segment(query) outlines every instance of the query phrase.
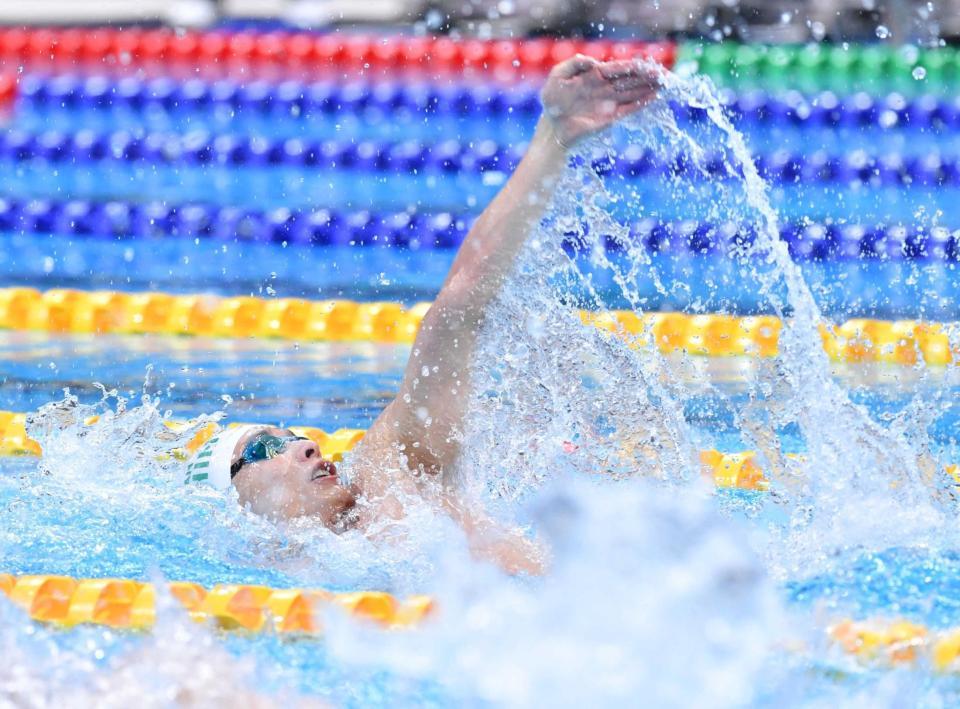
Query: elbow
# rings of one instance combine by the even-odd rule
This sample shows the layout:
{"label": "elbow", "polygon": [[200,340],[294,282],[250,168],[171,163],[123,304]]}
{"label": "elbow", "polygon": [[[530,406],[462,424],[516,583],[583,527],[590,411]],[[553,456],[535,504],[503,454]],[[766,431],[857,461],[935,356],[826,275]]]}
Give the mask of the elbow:
{"label": "elbow", "polygon": [[442,302],[454,307],[458,307],[464,310],[481,307],[491,300],[503,284],[505,276],[488,258],[479,255],[464,263],[450,273],[435,302]]}

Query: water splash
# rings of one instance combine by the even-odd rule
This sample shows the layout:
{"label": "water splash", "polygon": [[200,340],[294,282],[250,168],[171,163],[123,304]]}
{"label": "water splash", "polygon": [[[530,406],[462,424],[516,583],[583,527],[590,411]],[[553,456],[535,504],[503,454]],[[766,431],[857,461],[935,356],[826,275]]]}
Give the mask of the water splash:
{"label": "water splash", "polygon": [[534,515],[556,552],[553,570],[541,585],[508,583],[491,576],[489,570],[450,558],[444,585],[437,589],[443,616],[412,634],[388,634],[343,623],[328,629],[328,645],[341,662],[388,667],[393,672],[415,677],[440,677],[458,704],[492,703],[498,706],[635,706],[638,697],[654,706],[690,706],[709,696],[710,706],[741,706],[759,693],[769,652],[782,631],[782,617],[777,596],[760,563],[744,542],[745,532],[720,518],[708,496],[694,492],[680,498],[639,479],[613,486],[583,480],[543,491],[537,497]]}
{"label": "water splash", "polygon": [[177,427],[168,426],[169,415],[160,411],[160,399],[147,393],[148,379],[139,406],[129,407],[127,399],[99,384],[94,385],[101,391],[100,401],[85,405],[67,389],[62,400],[47,404],[27,416],[26,427],[28,435],[39,443],[43,452],[38,468],[38,474],[52,478],[54,482],[68,484],[78,482],[76,475],[83,475],[83,481],[89,481],[89,471],[70,464],[95,452],[110,463],[97,469],[100,477],[111,485],[136,482],[159,484],[182,478],[181,463],[175,452],[182,449],[203,427],[222,418],[222,411],[212,415],[204,415]]}
{"label": "water splash", "polygon": [[[223,411],[170,426],[157,398],[145,392],[137,406],[103,387],[101,400],[87,404],[68,392],[62,400],[47,404],[27,418],[28,434],[40,443],[44,454],[35,467],[14,480],[0,478],[0,501],[11,498],[0,534],[0,557],[5,558],[5,573],[60,573],[76,576],[141,576],[155,566],[171,578],[205,583],[271,583],[278,586],[313,586],[340,589],[375,588],[403,594],[420,593],[434,583],[436,547],[462,538],[454,524],[427,504],[413,505],[405,530],[413,532],[379,536],[352,531],[337,535],[307,518],[277,524],[241,509],[234,488],[222,492],[205,485],[184,486],[182,456],[176,454],[201,428],[223,417]],[[52,544],[50,535],[63,528],[70,529],[68,537]]]}
{"label": "water splash", "polygon": [[76,707],[121,707],[210,706],[224,702],[256,707],[274,706],[281,698],[259,694],[253,685],[257,672],[256,663],[249,659],[234,657],[223,649],[222,639],[188,620],[184,612],[161,594],[158,623],[154,633],[142,642],[100,630],[80,629],[67,637],[31,623],[21,611],[0,596],[0,652],[4,659],[0,671],[0,705],[41,708],[63,706],[65,702]]}
{"label": "water splash", "polygon": [[[918,454],[925,448],[923,406],[908,407],[898,425],[881,425],[836,382],[820,338],[821,313],[809,288],[778,233],[778,219],[743,138],[723,112],[709,79],[664,73],[661,99],[619,130],[585,143],[559,188],[540,228],[528,239],[512,282],[489,314],[473,375],[477,394],[469,419],[462,473],[472,489],[495,499],[520,499],[546,480],[574,473],[654,476],[677,484],[697,475],[696,449],[702,442],[683,419],[683,404],[689,392],[647,338],[630,339],[582,325],[576,307],[600,311],[625,303],[637,314],[644,311],[639,280],[657,267],[629,232],[626,221],[657,216],[663,206],[629,184],[604,177],[604,164],[626,149],[647,148],[684,167],[664,175],[660,192],[691,220],[735,223],[740,231],[728,248],[744,279],[760,292],[770,311],[784,319],[779,358],[763,366],[771,378],[753,383],[748,402],[735,408],[741,436],[760,451],[762,466],[776,476],[777,502],[787,506],[792,517],[771,549],[771,566],[782,574],[844,550],[927,542],[942,530],[952,504],[942,490],[935,464],[926,466]],[[798,430],[807,453],[803,465],[785,465],[776,432],[791,427]],[[680,130],[666,102],[670,101],[701,111],[708,119],[698,129]],[[606,246],[612,243],[624,254],[615,257]],[[670,286],[654,278],[664,295]]]}
{"label": "water splash", "polygon": [[[866,408],[855,404],[834,378],[818,331],[823,317],[799,267],[791,260],[786,243],[779,238],[778,217],[768,198],[768,188],[756,169],[742,134],[736,130],[721,109],[708,78],[681,79],[670,74],[665,86],[693,106],[705,109],[712,122],[719,128],[734,159],[730,172],[743,174],[743,198],[756,215],[756,241],[748,248],[734,254],[738,259],[765,260],[770,269],[755,271],[775,313],[786,320],[781,334],[777,378],[785,399],[779,410],[770,407],[777,425],[797,424],[808,449],[803,469],[806,486],[797,499],[791,543],[824,550],[832,547],[879,546],[925,541],[945,527],[947,507],[937,480],[923,471],[905,426],[885,428],[871,418]],[[775,296],[781,282],[786,289],[785,303]],[[913,439],[922,438],[925,427],[914,427]],[[812,535],[818,538],[819,544],[810,544]],[[913,424],[924,423],[915,416]]]}
{"label": "water splash", "polygon": [[[401,543],[380,544],[357,534],[334,535],[306,521],[278,527],[239,510],[234,492],[182,487],[179,466],[167,455],[189,435],[167,429],[155,398],[131,408],[111,393],[90,407],[69,396],[31,418],[28,429],[47,451],[39,470],[25,475],[0,533],[0,555],[14,564],[12,570],[140,576],[154,563],[167,575],[204,582],[235,581],[437,593],[444,609],[444,624],[403,639],[334,624],[331,645],[343,661],[382,665],[398,673],[448,677],[449,689],[463,699],[518,705],[633,700],[642,694],[663,703],[690,704],[694,687],[714,686],[717,705],[749,702],[782,619],[767,574],[796,579],[836,560],[838,551],[930,541],[942,534],[946,507],[918,464],[929,410],[918,402],[882,426],[836,384],[819,341],[817,303],[777,235],[777,219],[740,135],[730,126],[706,81],[664,75],[664,96],[696,106],[710,117],[701,134],[680,131],[663,101],[651,107],[642,119],[588,144],[563,181],[543,226],[527,240],[514,281],[490,311],[473,377],[476,390],[460,473],[464,486],[510,519],[524,518],[525,501],[540,505],[532,520],[554,541],[556,565],[542,583],[520,583],[472,561],[452,524],[425,509],[414,510]],[[683,407],[692,390],[671,359],[658,354],[645,337],[629,339],[582,323],[577,309],[601,310],[622,302],[641,313],[646,305],[636,280],[651,273],[662,294],[676,296],[684,286],[656,276],[657,265],[632,237],[621,216],[657,216],[661,207],[647,195],[603,175],[603,160],[627,146],[649,147],[692,168],[665,175],[662,190],[693,218],[731,221],[753,236],[730,246],[743,276],[761,292],[771,311],[788,318],[778,361],[760,365],[767,377],[752,384],[746,404],[730,401],[742,436],[762,449],[766,468],[784,467],[774,486],[789,521],[749,535],[717,514],[698,486],[697,450],[714,442],[689,424]],[[800,467],[783,466],[775,433],[790,426],[798,428],[809,459]],[[31,541],[30,529],[59,526],[70,528],[71,539],[51,557],[49,538]],[[720,145],[728,180],[718,180],[701,144]],[[138,669],[168,658],[162,646],[153,646],[129,665]],[[17,622],[0,617],[0,632],[17,634]],[[749,550],[752,546],[766,551],[766,569]],[[610,242],[620,245],[622,257],[604,248]]]}

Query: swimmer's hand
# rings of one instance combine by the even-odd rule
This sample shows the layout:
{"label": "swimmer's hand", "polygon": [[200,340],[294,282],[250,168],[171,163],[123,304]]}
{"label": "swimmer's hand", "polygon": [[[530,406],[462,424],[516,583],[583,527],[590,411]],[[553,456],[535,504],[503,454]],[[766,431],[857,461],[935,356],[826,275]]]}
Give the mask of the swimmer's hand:
{"label": "swimmer's hand", "polygon": [[658,70],[629,60],[602,62],[580,54],[554,66],[541,93],[545,119],[561,146],[569,149],[581,138],[598,131],[639,110],[655,99],[659,87]]}
{"label": "swimmer's hand", "polygon": [[526,536],[521,530],[504,526],[490,518],[478,507],[467,504],[455,495],[447,494],[441,501],[442,507],[462,528],[466,534],[471,554],[476,558],[493,563],[509,574],[521,574],[533,576],[543,575],[546,569],[548,556],[546,549],[535,540]]}
{"label": "swimmer's hand", "polygon": [[470,539],[470,549],[475,557],[493,563],[509,574],[516,575],[539,576],[545,574],[547,562],[547,551],[535,541],[526,537],[518,530],[498,529],[472,535]]}

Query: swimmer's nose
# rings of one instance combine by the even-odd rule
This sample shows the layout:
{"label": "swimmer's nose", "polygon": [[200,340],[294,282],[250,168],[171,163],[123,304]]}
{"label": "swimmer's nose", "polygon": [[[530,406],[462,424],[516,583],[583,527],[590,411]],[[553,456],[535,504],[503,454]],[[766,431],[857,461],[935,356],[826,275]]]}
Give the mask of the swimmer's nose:
{"label": "swimmer's nose", "polygon": [[292,445],[296,446],[295,451],[296,459],[309,460],[319,456],[320,452],[317,444],[309,440],[304,441],[297,441]]}

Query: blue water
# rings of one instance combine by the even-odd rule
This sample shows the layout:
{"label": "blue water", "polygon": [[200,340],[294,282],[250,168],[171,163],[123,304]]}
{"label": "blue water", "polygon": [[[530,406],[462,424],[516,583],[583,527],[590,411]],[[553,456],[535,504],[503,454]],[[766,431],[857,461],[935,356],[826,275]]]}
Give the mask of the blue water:
{"label": "blue water", "polygon": [[[147,365],[151,365],[149,390],[160,393],[160,406],[179,418],[218,409],[225,393],[234,399],[227,409],[232,419],[306,423],[327,428],[367,426],[396,390],[407,354],[406,347],[363,344],[313,344],[147,337],[51,337],[40,334],[6,334],[0,337],[0,399],[8,409],[28,410],[59,397],[64,386],[90,403],[101,397],[91,382],[107,382],[135,401],[143,389]],[[209,543],[198,532],[207,526],[206,515],[219,514],[223,501],[186,496],[147,479],[141,484],[156,488],[156,515],[117,499],[107,471],[99,503],[69,484],[36,484],[34,459],[0,459],[0,540],[5,570],[14,573],[58,573],[82,577],[106,576],[187,579],[210,585],[225,582],[351,589],[323,564],[287,572],[277,566],[271,550],[257,547],[244,532]],[[902,617],[940,628],[960,624],[960,558],[955,551],[908,548],[860,555],[855,549],[840,553],[827,573],[791,580],[781,589],[792,606],[836,617]],[[447,706],[453,701],[439,680],[416,681],[351,665],[329,656],[323,644],[227,634],[216,642],[238,658],[254,656],[261,667],[257,687],[270,692],[293,688],[314,696],[329,697],[344,706],[392,705]],[[744,446],[731,413],[742,407],[751,368],[723,360],[709,362],[702,384],[713,386],[685,401],[686,416],[703,445],[738,451]],[[148,641],[142,638],[90,628],[56,636],[60,651],[95,660],[101,668]],[[892,368],[886,367],[872,380],[859,371],[842,375],[855,391],[855,398],[879,414],[905,407],[904,384],[891,383]],[[721,493],[718,504],[761,525],[778,515],[765,493]],[[947,459],[958,450],[953,434],[960,412],[950,409],[933,432]],[[390,569],[365,569],[360,577],[371,587],[393,590]],[[803,451],[795,432],[781,431],[786,451]],[[946,381],[927,382],[927,390],[943,390]]]}
{"label": "blue water", "polygon": [[[229,168],[220,166],[195,167],[105,162],[85,165],[26,162],[0,161],[0,195],[23,199],[36,198],[147,201],[159,199],[175,203],[201,201],[224,206],[249,204],[251,199],[263,209],[335,208],[339,209],[400,211],[413,207],[426,211],[476,212],[495,195],[507,175],[498,171],[481,175],[473,173],[405,175],[325,169],[302,169],[282,166]],[[772,200],[784,220],[847,220],[865,224],[918,223],[956,228],[949,218],[959,190],[954,186],[895,185],[872,187],[857,182],[845,189],[843,184],[807,182],[774,185]],[[676,201],[660,175],[628,180],[610,179],[611,188],[658,206],[657,217],[672,221],[692,218],[687,206]],[[57,172],[57,181],[47,179],[52,168]],[[697,189],[705,194],[711,189],[705,184]]]}
{"label": "blue water", "polygon": [[[27,412],[61,396],[64,387],[87,400],[99,400],[99,391],[92,384],[99,381],[135,399],[144,388],[150,366],[148,390],[160,391],[164,409],[183,419],[222,408],[224,394],[234,398],[229,411],[234,420],[309,424],[327,429],[367,427],[396,392],[408,352],[406,346],[360,343],[294,345],[290,342],[250,341],[222,341],[199,338],[131,337],[83,337],[54,338],[30,333],[4,333],[1,343],[0,388],[4,409]],[[107,349],[113,354],[107,362],[102,355]]]}
{"label": "blue water", "polygon": [[[82,472],[102,478],[80,484],[65,471],[42,477],[33,459],[1,459],[0,469],[0,572],[148,578],[154,574],[212,585],[219,582],[431,592],[432,568],[422,559],[338,559],[317,539],[259,527],[217,498],[173,488],[152,477],[139,482],[152,498],[106,465]],[[369,426],[397,390],[409,349],[405,346],[145,337],[55,337],[31,333],[1,333],[0,338],[0,408],[25,412],[62,397],[66,387],[87,404],[99,400],[98,381],[135,403],[146,388],[173,417],[185,418],[225,408],[230,419],[337,428]],[[434,298],[454,252],[342,247],[317,248],[182,238],[111,240],[59,235],[0,233],[0,285],[150,290],[417,302]],[[92,165],[0,164],[0,197],[197,201],[258,207],[453,210],[475,214],[494,196],[505,175],[388,175],[286,168],[182,168],[116,164]],[[792,609],[834,617],[901,616],[941,628],[960,624],[960,558],[954,550],[910,547],[867,553],[855,548],[839,549],[828,572],[799,573],[777,587]],[[521,141],[529,136],[530,124],[367,114],[342,118],[278,119],[56,110],[16,113],[11,123],[21,129],[132,128],[184,131],[200,127],[274,136],[309,135],[316,138]],[[219,640],[230,654],[258,658],[261,685],[271,691],[292,687],[346,706],[455,704],[439,676],[417,681],[353,665],[329,654],[322,643],[231,636]],[[853,316],[959,318],[960,287],[954,263],[848,262],[803,264],[804,272],[824,312],[839,319]],[[773,200],[785,219],[842,217],[867,222],[929,222],[951,219],[957,189],[790,185],[773,187]],[[752,313],[768,310],[755,279],[734,261],[714,257],[654,255],[649,269],[668,285],[663,293],[649,276],[638,281],[645,308]],[[837,373],[856,401],[886,420],[904,409],[916,395],[938,410],[928,430],[934,451],[943,461],[960,460],[958,380],[950,371],[839,368]],[[746,381],[772,375],[768,362],[701,362],[682,411],[698,447],[737,451],[746,445],[736,414],[756,392]],[[903,151],[958,150],[960,137],[905,131],[815,131],[746,126],[748,141],[756,150]],[[55,636],[54,645],[105,666],[109,660],[148,642],[143,638],[84,628]],[[756,528],[783,521],[771,495],[727,491],[718,496],[718,508]],[[665,220],[691,216],[669,190],[651,180],[610,185],[651,206]],[[804,453],[798,430],[778,430],[785,451]],[[604,295],[615,291],[608,272],[597,271],[593,283]],[[305,545],[309,564],[292,568],[282,563],[300,552]]]}
{"label": "blue water", "polygon": [[183,293],[204,292],[233,295],[323,298],[400,301],[409,304],[433,299],[456,252],[451,251],[419,252],[414,250],[340,247],[316,248],[254,243],[227,243],[204,239],[156,238],[117,241],[73,236],[5,234],[0,239],[9,246],[0,256],[7,282],[46,288],[62,286],[140,291],[152,289]]}
{"label": "blue water", "polygon": [[[362,174],[318,168],[304,170],[283,167],[239,168],[146,165],[106,162],[90,165],[67,163],[54,165],[58,180],[47,180],[52,165],[40,162],[0,164],[0,196],[33,197],[147,200],[160,198],[175,203],[188,199],[226,205],[246,205],[252,200],[263,208],[295,208],[324,207],[401,210],[413,206],[426,210],[448,209],[476,213],[496,193],[504,177],[498,173],[443,175]],[[493,141],[502,146],[514,146],[530,139],[533,119],[523,116],[458,116],[405,110],[386,115],[381,107],[337,114],[268,115],[251,109],[212,115],[194,110],[66,108],[25,104],[8,119],[8,127],[30,131],[126,130],[138,135],[151,130],[183,135],[199,130],[270,139],[305,137],[312,140],[437,142],[453,139],[466,144]],[[804,183],[777,185],[771,197],[783,219],[846,219],[866,223],[943,223],[950,228],[957,226],[950,219],[958,187],[931,188],[915,182],[910,185],[878,186]],[[932,152],[950,160],[960,154],[960,132],[911,126],[818,128],[743,120],[738,124],[753,151],[764,156],[782,151],[805,159],[820,151],[840,157],[860,151],[872,156],[929,156]],[[672,220],[690,217],[663,186],[660,176],[631,180],[628,189],[646,204],[659,204],[662,218]]]}

